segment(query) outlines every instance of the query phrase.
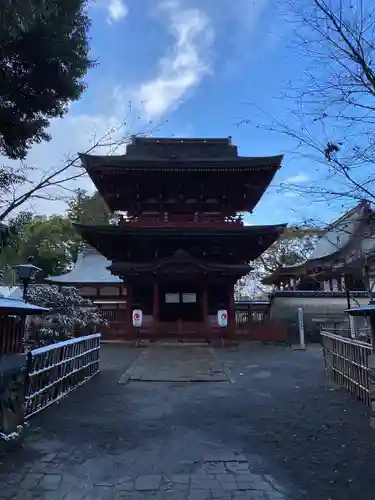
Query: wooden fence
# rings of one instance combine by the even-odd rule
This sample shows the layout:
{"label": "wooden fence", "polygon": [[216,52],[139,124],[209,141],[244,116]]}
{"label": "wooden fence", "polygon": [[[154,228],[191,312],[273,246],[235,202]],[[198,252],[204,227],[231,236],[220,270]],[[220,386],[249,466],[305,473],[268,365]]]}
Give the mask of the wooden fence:
{"label": "wooden fence", "polygon": [[262,309],[264,310],[236,310],[236,325],[239,326],[245,324],[261,324],[269,322],[269,310]]}
{"label": "wooden fence", "polygon": [[26,396],[25,414],[27,418],[57,402],[73,390],[87,381],[99,372],[100,333],[87,336],[80,337],[39,348],[30,351],[28,360],[29,366],[29,384]]}
{"label": "wooden fence", "polygon": [[14,354],[0,356],[0,453],[6,449],[4,443],[19,439],[24,425],[24,420],[55,403],[59,401],[70,392],[87,381],[99,372],[100,334],[85,336],[35,349],[26,354]]}
{"label": "wooden fence", "polygon": [[368,343],[334,334],[323,330],[321,334],[326,372],[329,379],[336,384],[355,396],[363,402],[368,405],[370,404],[368,358],[372,351],[372,345]]}

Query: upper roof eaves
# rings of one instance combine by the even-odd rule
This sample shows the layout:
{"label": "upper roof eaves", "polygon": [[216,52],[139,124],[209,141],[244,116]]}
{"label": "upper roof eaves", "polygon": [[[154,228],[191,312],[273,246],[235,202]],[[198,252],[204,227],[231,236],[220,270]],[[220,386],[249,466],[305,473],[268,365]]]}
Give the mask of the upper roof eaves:
{"label": "upper roof eaves", "polygon": [[[104,156],[80,154],[80,158],[85,169],[89,170],[93,169],[104,170],[108,167],[119,169],[136,169],[145,168],[170,169],[171,165],[188,169],[196,167],[219,167],[229,169],[249,168],[254,170],[266,168],[279,169],[283,159],[283,155],[264,157],[242,157],[226,158],[204,157],[148,158],[130,158],[125,155],[117,156]],[[168,164],[165,163],[168,159]]]}
{"label": "upper roof eaves", "polygon": [[279,167],[283,159],[283,155],[260,157],[243,157],[238,155],[237,147],[231,143],[231,138],[221,139],[214,138],[192,139],[155,138],[133,137],[131,143],[127,146],[125,155],[99,155],[79,154],[85,169],[113,167],[138,168],[142,166],[167,167],[166,160],[170,164],[182,165],[186,168],[191,165],[205,163],[209,165],[224,164],[229,167],[233,164],[233,168],[244,167]]}

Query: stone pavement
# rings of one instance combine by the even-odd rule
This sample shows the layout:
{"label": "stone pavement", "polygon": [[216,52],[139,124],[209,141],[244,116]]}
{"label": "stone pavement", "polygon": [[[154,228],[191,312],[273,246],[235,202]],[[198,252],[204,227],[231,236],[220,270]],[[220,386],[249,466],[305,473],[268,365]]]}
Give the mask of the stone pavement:
{"label": "stone pavement", "polygon": [[135,381],[184,382],[201,382],[205,381],[210,382],[228,381],[228,377],[225,373],[222,364],[213,348],[207,345],[197,345],[179,344],[175,345],[167,344],[154,344],[144,351],[120,379],[120,383],[127,383],[128,380]]}
{"label": "stone pavement", "polygon": [[[119,379],[144,350],[118,345],[102,346],[102,373],[63,401],[31,419],[31,428],[22,450],[0,458],[0,499],[92,500],[121,499],[174,499],[331,500],[374,500],[375,434],[369,428],[366,408],[341,391],[332,390],[325,382],[321,353],[315,349],[300,353],[287,348],[252,346],[216,350],[215,367],[220,365],[223,373],[231,375],[226,381],[201,382],[156,382],[130,381],[126,384],[118,384]],[[166,373],[169,365],[166,347],[157,369]]]}

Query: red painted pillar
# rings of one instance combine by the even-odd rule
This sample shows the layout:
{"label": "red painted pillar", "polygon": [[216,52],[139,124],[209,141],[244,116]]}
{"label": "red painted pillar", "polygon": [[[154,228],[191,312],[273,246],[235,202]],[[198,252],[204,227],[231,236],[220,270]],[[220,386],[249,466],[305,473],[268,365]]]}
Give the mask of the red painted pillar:
{"label": "red painted pillar", "polygon": [[130,335],[133,333],[132,317],[133,305],[133,292],[132,287],[128,282],[127,287],[127,321],[126,330],[125,334]]}
{"label": "red painted pillar", "polygon": [[153,321],[155,332],[156,334],[159,318],[159,287],[157,281],[155,281],[153,287]]}
{"label": "red painted pillar", "polygon": [[203,320],[203,324],[204,332],[205,334],[209,328],[208,317],[208,287],[206,283],[205,282],[203,289],[202,297],[201,302]]}

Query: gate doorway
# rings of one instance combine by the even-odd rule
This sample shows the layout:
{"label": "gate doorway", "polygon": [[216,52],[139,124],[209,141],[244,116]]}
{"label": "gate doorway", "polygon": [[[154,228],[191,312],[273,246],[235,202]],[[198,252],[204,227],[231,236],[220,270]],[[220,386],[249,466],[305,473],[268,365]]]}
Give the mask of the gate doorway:
{"label": "gate doorway", "polygon": [[159,319],[163,322],[199,322],[203,321],[203,313],[201,303],[202,292],[195,287],[191,286],[173,285],[161,286],[159,292]]}

